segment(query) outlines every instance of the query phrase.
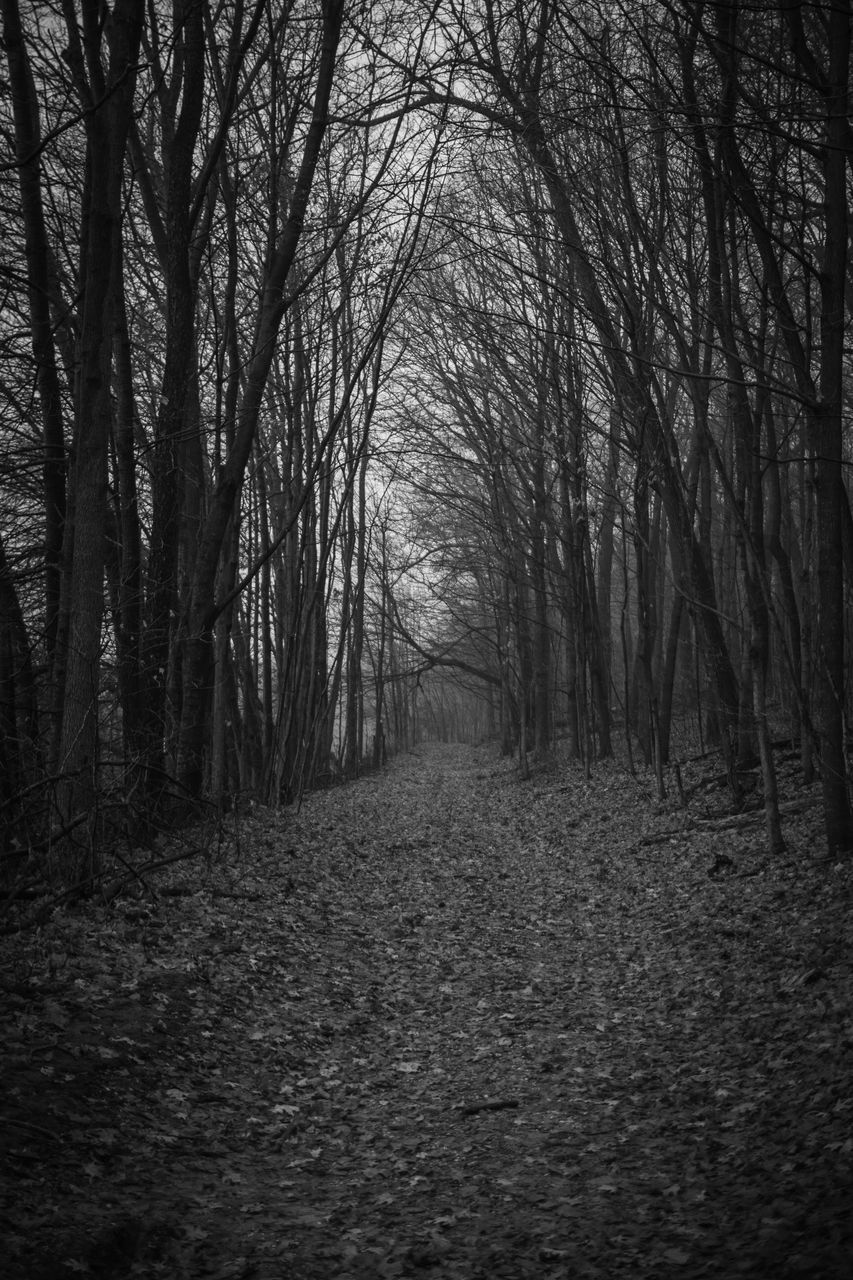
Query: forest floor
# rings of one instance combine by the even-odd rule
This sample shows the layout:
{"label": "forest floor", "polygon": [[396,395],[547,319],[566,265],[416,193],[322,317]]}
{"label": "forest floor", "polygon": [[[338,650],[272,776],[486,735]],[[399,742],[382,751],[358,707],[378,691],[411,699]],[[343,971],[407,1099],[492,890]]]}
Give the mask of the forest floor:
{"label": "forest floor", "polygon": [[1,1268],[6,1280],[141,1277],[168,1280],[424,1280],[751,1277],[847,1280],[853,1275],[853,868],[824,858],[818,790],[802,790],[784,765],[786,855],[767,858],[759,814],[724,818],[724,794],[685,769],[687,804],[655,802],[652,784],[616,765],[596,766],[591,782],[577,766],[553,763],[524,781],[489,748],[431,747],[402,758],[381,774],[307,798],[298,812],[254,810],[233,819],[209,856],[152,873],[110,902],[59,910],[40,928],[0,940],[3,1078]]}

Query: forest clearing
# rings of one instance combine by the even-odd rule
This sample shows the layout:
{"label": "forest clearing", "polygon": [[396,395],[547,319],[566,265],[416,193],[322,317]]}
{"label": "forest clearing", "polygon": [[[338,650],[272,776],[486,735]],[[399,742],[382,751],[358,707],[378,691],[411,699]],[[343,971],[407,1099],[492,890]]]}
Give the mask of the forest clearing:
{"label": "forest clearing", "polygon": [[768,857],[759,809],[730,814],[711,760],[683,766],[684,800],[656,801],[656,780],[610,761],[587,771],[557,755],[524,778],[489,746],[422,746],[374,775],[306,797],[301,806],[234,813],[195,850],[173,837],[147,853],[109,898],[57,908],[36,930],[2,939],[4,1270],[7,1279],[317,1280],[547,1278],[847,1280],[853,1267],[852,863],[827,859],[818,790],[795,781],[795,764],[780,762],[787,853]]}

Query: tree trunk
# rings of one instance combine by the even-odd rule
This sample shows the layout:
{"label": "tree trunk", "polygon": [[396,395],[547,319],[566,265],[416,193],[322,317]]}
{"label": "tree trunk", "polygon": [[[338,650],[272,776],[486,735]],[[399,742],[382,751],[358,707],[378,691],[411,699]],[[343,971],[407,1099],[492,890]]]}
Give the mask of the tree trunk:
{"label": "tree trunk", "polygon": [[138,424],[133,382],[132,354],[127,322],[121,248],[119,244],[116,268],[118,276],[114,340],[113,344],[115,397],[114,450],[114,482],[118,547],[117,607],[115,625],[119,695],[122,714],[123,747],[127,782],[131,786],[138,773],[135,752],[139,743],[143,720],[143,685],[141,675],[140,643],[142,631],[142,550],[137,489],[134,435]]}
{"label": "tree trunk", "polygon": [[33,780],[34,766],[38,757],[38,712],[34,674],[29,639],[20,603],[12,578],[3,543],[0,538],[0,852],[4,848],[8,834],[13,832],[22,815],[22,795]]}
{"label": "tree trunk", "polygon": [[326,126],[343,11],[343,0],[324,0],[322,36],[313,110],[289,214],[266,276],[251,356],[248,361],[234,439],[202,527],[187,612],[188,632],[183,667],[183,695],[178,770],[181,783],[191,797],[200,796],[203,785],[203,761],[211,686],[212,627],[216,617],[215,584],[220,553],[227,526],[251,450],[281,324],[287,305],[285,286],[296,255]]}
{"label": "tree trunk", "polygon": [[104,607],[105,517],[107,506],[107,455],[112,426],[111,379],[111,321],[115,313],[117,244],[121,229],[121,181],[132,105],[144,4],[139,0],[119,0],[105,26],[109,50],[109,84],[104,84],[101,66],[102,12],[95,0],[83,4],[85,61],[70,0],[65,2],[70,64],[86,114],[87,176],[81,252],[82,315],[79,324],[74,473],[75,512],[68,592],[69,614],[58,765],[62,778],[56,801],[60,825],[66,829],[80,814],[87,813],[87,840],[76,871],[86,877],[99,869],[94,829],[98,751],[98,703],[100,688],[101,627]]}
{"label": "tree trunk", "polygon": [[[196,285],[191,275],[193,168],[203,106],[205,75],[204,5],[193,0],[178,0],[173,15],[176,52],[172,62],[172,80],[160,88],[163,188],[162,232],[159,238],[166,295],[165,360],[151,459],[151,528],[146,572],[145,621],[142,645],[142,680],[146,689],[145,719],[138,747],[147,767],[146,789],[153,795],[161,784],[168,733],[167,701],[171,683],[173,704],[181,698],[174,650],[179,609],[179,558],[185,499],[185,461],[197,420],[193,410],[194,388]],[[148,157],[148,168],[155,167],[154,157]]]}
{"label": "tree trunk", "polygon": [[851,9],[850,0],[835,0],[829,16],[829,85],[824,166],[825,180],[825,246],[820,277],[821,315],[820,400],[814,422],[814,453],[817,460],[816,483],[819,618],[818,717],[821,740],[821,769],[826,837],[830,856],[853,853],[853,825],[848,788],[844,743],[845,705],[845,656],[842,520],[845,353],[845,282],[848,237],[847,164],[848,97]]}
{"label": "tree trunk", "polygon": [[48,666],[52,664],[56,644],[60,605],[63,537],[66,508],[66,461],[61,396],[50,302],[52,293],[49,248],[42,197],[41,134],[39,106],[20,20],[18,0],[3,0],[3,42],[8,64],[15,131],[15,148],[25,239],[31,337],[43,431],[44,575],[45,620],[44,635]]}

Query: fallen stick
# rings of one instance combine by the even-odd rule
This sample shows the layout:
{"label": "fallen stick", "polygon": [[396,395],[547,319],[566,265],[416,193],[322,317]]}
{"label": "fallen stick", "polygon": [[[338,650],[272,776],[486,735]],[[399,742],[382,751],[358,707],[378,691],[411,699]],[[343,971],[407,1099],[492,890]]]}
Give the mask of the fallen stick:
{"label": "fallen stick", "polygon": [[493,1098],[467,1104],[456,1104],[453,1109],[466,1116],[473,1115],[485,1111],[495,1111],[518,1108],[520,1103],[518,1098]]}

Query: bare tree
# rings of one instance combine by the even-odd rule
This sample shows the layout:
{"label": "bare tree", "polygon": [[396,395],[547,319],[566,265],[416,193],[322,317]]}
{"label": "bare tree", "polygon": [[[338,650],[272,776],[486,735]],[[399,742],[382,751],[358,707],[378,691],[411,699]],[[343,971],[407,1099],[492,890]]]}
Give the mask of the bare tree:
{"label": "bare tree", "polygon": [[[79,280],[81,300],[76,363],[73,483],[73,517],[65,527],[67,573],[60,630],[61,721],[56,765],[65,778],[58,796],[59,817],[63,827],[71,827],[83,813],[89,827],[95,807],[98,760],[98,706],[100,690],[101,624],[104,612],[105,516],[107,505],[107,458],[112,429],[111,373],[112,369],[111,319],[119,303],[116,267],[122,216],[121,183],[132,109],[144,8],[140,0],[119,0],[103,23],[99,4],[84,0],[79,16],[70,0],[63,5],[71,75],[85,125],[86,163],[82,213]],[[82,872],[89,873],[97,868],[90,861],[97,847],[91,833],[84,850]]]}

